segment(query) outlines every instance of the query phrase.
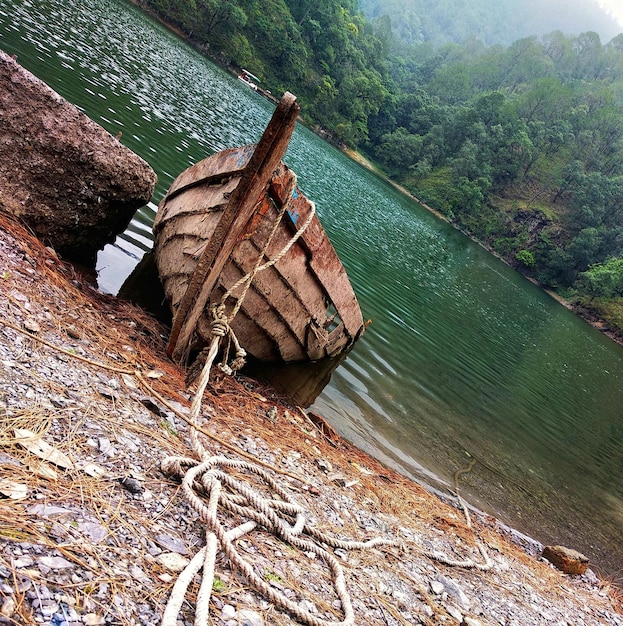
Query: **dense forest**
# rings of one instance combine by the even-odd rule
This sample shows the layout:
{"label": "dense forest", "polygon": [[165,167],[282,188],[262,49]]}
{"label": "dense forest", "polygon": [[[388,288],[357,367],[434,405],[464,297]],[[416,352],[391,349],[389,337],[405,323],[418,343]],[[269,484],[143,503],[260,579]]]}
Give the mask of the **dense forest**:
{"label": "dense forest", "polygon": [[[395,35],[392,17],[375,13],[365,18],[356,0],[178,0],[143,0],[143,5],[184,31],[198,47],[224,63],[251,70],[273,94],[289,89],[298,96],[308,123],[329,132],[338,142],[365,153],[386,174],[465,231],[490,246],[522,272],[623,329],[623,33],[603,42],[595,31],[567,34],[560,30],[520,38],[507,45],[485,45],[477,32],[459,42],[417,36],[411,43]],[[458,16],[468,3],[456,0],[393,3],[420,8],[420,24],[443,24],[441,9]],[[506,6],[508,2],[493,3],[482,0],[469,6]],[[363,2],[369,11],[392,2]],[[558,6],[559,0],[541,0],[540,5]]]}

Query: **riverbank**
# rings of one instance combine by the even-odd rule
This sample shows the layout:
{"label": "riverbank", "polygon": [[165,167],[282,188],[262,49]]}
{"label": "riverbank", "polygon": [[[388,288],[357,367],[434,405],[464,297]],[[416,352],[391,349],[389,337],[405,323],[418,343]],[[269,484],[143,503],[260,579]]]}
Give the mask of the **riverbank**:
{"label": "riverbank", "polygon": [[[99,294],[51,251],[6,217],[0,217],[0,387],[2,494],[0,502],[0,624],[158,624],[180,569],[205,544],[205,527],[183,496],[177,481],[162,473],[161,463],[167,456],[194,456],[187,418],[192,395],[184,387],[184,374],[163,353],[167,332],[142,311],[121,300]],[[314,550],[298,550],[262,529],[253,531],[237,541],[238,550],[263,582],[317,620],[341,621],[345,602],[352,602],[355,624],[537,625],[555,623],[623,626],[623,617],[615,612],[615,589],[591,573],[576,577],[563,575],[540,556],[542,547],[486,516],[468,521],[455,496],[443,501],[340,439],[319,416],[308,415],[250,379],[216,375],[208,386],[200,419],[200,439],[208,454],[253,463],[277,482],[284,493],[301,507],[310,528],[326,533],[322,541],[305,536],[344,569],[347,597],[335,595],[332,572]],[[303,624],[255,589],[220,551],[209,609],[211,624]],[[182,609],[184,623],[191,623],[200,579],[195,578]],[[382,544],[353,550],[350,545],[327,547],[331,537],[362,542],[380,538]],[[267,493],[252,475],[235,469],[238,479]],[[225,528],[242,522],[238,515],[218,511]]]}

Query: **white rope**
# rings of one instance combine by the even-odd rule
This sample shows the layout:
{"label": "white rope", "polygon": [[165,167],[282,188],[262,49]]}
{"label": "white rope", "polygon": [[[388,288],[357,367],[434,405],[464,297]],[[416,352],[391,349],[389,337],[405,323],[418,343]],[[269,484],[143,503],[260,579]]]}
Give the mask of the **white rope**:
{"label": "white rope", "polygon": [[455,495],[465,517],[467,526],[474,534],[475,543],[485,563],[478,563],[471,559],[459,561],[448,557],[440,553],[425,551],[422,553],[426,556],[443,564],[450,566],[468,569],[476,569],[480,571],[488,571],[493,568],[493,564],[485,547],[481,541],[476,536],[472,526],[471,519],[468,508],[460,493],[459,481],[459,477],[463,474],[471,472],[477,460],[473,459],[468,465],[467,468],[456,471],[454,476],[455,488]]}
{"label": "white rope", "polygon": [[[265,470],[258,465],[221,456],[211,456],[200,441],[195,424],[201,410],[203,394],[208,383],[211,369],[223,338],[227,337],[236,345],[237,361],[241,359],[244,351],[240,346],[230,326],[255,276],[283,258],[310,224],[315,213],[315,206],[312,202],[310,214],[279,254],[266,263],[261,263],[276,232],[279,223],[290,204],[295,180],[289,194],[290,200],[282,206],[267,240],[252,270],[232,287],[217,306],[213,307],[212,338],[190,410],[190,434],[193,450],[198,458],[172,457],[163,460],[162,470],[167,476],[181,478],[183,492],[188,502],[206,525],[206,545],[195,555],[174,585],[160,626],[175,626],[189,586],[195,575],[202,571],[202,580],[196,601],[194,626],[207,626],[216,555],[219,547],[225,552],[234,568],[243,574],[251,586],[264,595],[275,605],[287,611],[301,622],[310,626],[353,626],[354,613],[341,564],[320,542],[335,548],[350,549],[368,549],[380,545],[392,545],[396,542],[377,538],[363,543],[338,540],[309,526],[302,507],[291,500],[289,493]],[[318,555],[331,571],[334,586],[344,617],[340,622],[322,619],[302,608],[255,573],[253,566],[240,555],[233,542],[259,525],[273,533],[285,542],[305,552]],[[234,469],[261,483],[280,498],[265,497],[261,492],[227,473],[226,469]],[[227,531],[219,518],[219,509],[246,520]],[[243,290],[230,316],[225,314],[225,300],[242,285]]]}
{"label": "white rope", "polygon": [[244,285],[244,288],[239,297],[235,307],[229,317],[230,324],[241,307],[247,292],[257,274],[271,267],[277,263],[288,253],[291,248],[307,229],[316,213],[316,204],[310,201],[310,211],[303,225],[294,234],[283,249],[272,259],[260,265],[261,261],[266,255],[269,246],[273,239],[282,218],[291,205],[292,199],[292,194],[296,185],[296,177],[294,174],[288,194],[288,201],[284,203],[279,211],[271,231],[261,252],[256,261],[256,263],[252,270],[236,282],[224,295],[220,302],[223,303],[238,289]]}
{"label": "white rope", "polygon": [[[378,538],[365,542],[354,542],[337,540],[308,526],[302,507],[292,501],[287,491],[265,470],[254,464],[221,456],[212,456],[202,462],[186,458],[169,458],[163,464],[162,470],[169,476],[183,476],[182,486],[187,500],[208,528],[208,548],[201,548],[207,555],[196,556],[187,567],[190,578],[198,572],[197,563],[204,563],[204,577],[199,594],[203,606],[207,605],[213,577],[214,558],[207,557],[216,539],[234,567],[243,574],[251,586],[265,595],[277,606],[289,612],[302,622],[311,626],[348,626],[354,624],[354,613],[345,582],[343,570],[338,560],[325,548],[320,545],[320,541],[332,547],[347,549],[369,549],[375,546],[394,544],[395,542]],[[303,609],[256,574],[252,565],[241,556],[233,541],[256,526],[261,526],[292,546],[319,556],[331,571],[334,587],[342,606],[343,620],[333,621],[320,618]],[[223,469],[236,469],[261,480],[270,490],[278,495],[279,500],[264,496],[244,482],[233,477]],[[227,532],[217,516],[215,508],[217,501],[221,509],[248,520]],[[174,607],[180,606],[188,585],[175,585],[170,600]],[[200,603],[198,598],[194,625],[201,626],[207,624],[207,613],[199,610]],[[161,626],[174,626],[175,621],[163,622]],[[209,505],[201,496],[209,493]]]}

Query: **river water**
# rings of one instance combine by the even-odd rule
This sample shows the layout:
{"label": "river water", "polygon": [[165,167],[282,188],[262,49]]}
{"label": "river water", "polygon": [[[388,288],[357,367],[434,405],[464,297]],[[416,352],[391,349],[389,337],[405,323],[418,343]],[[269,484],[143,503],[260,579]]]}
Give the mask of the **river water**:
{"label": "river water", "polygon": [[[349,274],[366,318],[373,322],[312,407],[350,441],[404,473],[443,492],[453,486],[452,475],[474,458],[478,461],[462,483],[462,491],[472,503],[542,541],[560,543],[582,550],[607,573],[623,572],[623,350],[474,243],[299,125],[284,160],[297,172],[302,190],[317,204],[320,217]],[[123,0],[29,0],[0,5],[0,47],[94,119],[150,163],[160,178],[154,197],[156,205],[177,174],[194,162],[225,147],[256,142],[272,113],[272,104],[198,54],[172,34]],[[115,293],[151,244],[150,228],[156,206],[152,204],[138,212],[127,231],[98,256],[100,288]]]}

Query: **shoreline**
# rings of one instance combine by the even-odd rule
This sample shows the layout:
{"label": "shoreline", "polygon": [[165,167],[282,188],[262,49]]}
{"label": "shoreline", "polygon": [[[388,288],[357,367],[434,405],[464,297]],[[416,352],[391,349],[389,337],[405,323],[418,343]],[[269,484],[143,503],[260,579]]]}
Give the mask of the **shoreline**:
{"label": "shoreline", "polygon": [[[164,356],[164,329],[141,310],[117,298],[98,293],[31,235],[0,214],[0,372],[0,411],[3,416],[1,463],[17,487],[0,501],[0,581],[13,604],[14,623],[32,623],[46,604],[33,604],[39,595],[61,599],[73,610],[71,624],[158,623],[177,574],[167,566],[172,558],[189,560],[205,539],[202,523],[184,502],[179,486],[159,470],[166,454],[192,456],[186,417],[192,396],[183,386],[184,373]],[[442,499],[344,441],[327,425],[319,425],[268,388],[243,377],[233,378],[219,374],[212,379],[205,394],[199,434],[208,452],[262,463],[306,509],[317,527],[340,538],[364,541],[377,537],[390,543],[365,551],[335,549],[339,561],[347,564],[346,578],[357,622],[369,625],[414,624],[541,626],[544,614],[555,621],[600,626],[623,626],[612,602],[618,592],[591,573],[574,577],[562,574],[540,556],[541,545],[487,515],[466,516],[459,500]],[[281,546],[263,532],[240,540],[252,565],[300,603],[326,618],[340,619],[340,605],[331,599],[331,585],[320,561]],[[259,624],[300,624],[248,587],[239,571],[221,558],[215,571],[222,586],[209,603],[214,624],[226,626],[231,605],[241,617],[252,611]],[[28,428],[68,459],[72,466],[49,460],[34,468],[32,454],[13,442],[13,428]],[[187,620],[195,606],[192,598],[183,609]],[[14,581],[19,581],[26,594],[18,599]],[[303,587],[292,577],[305,571]],[[481,544],[491,564],[483,563]]]}

